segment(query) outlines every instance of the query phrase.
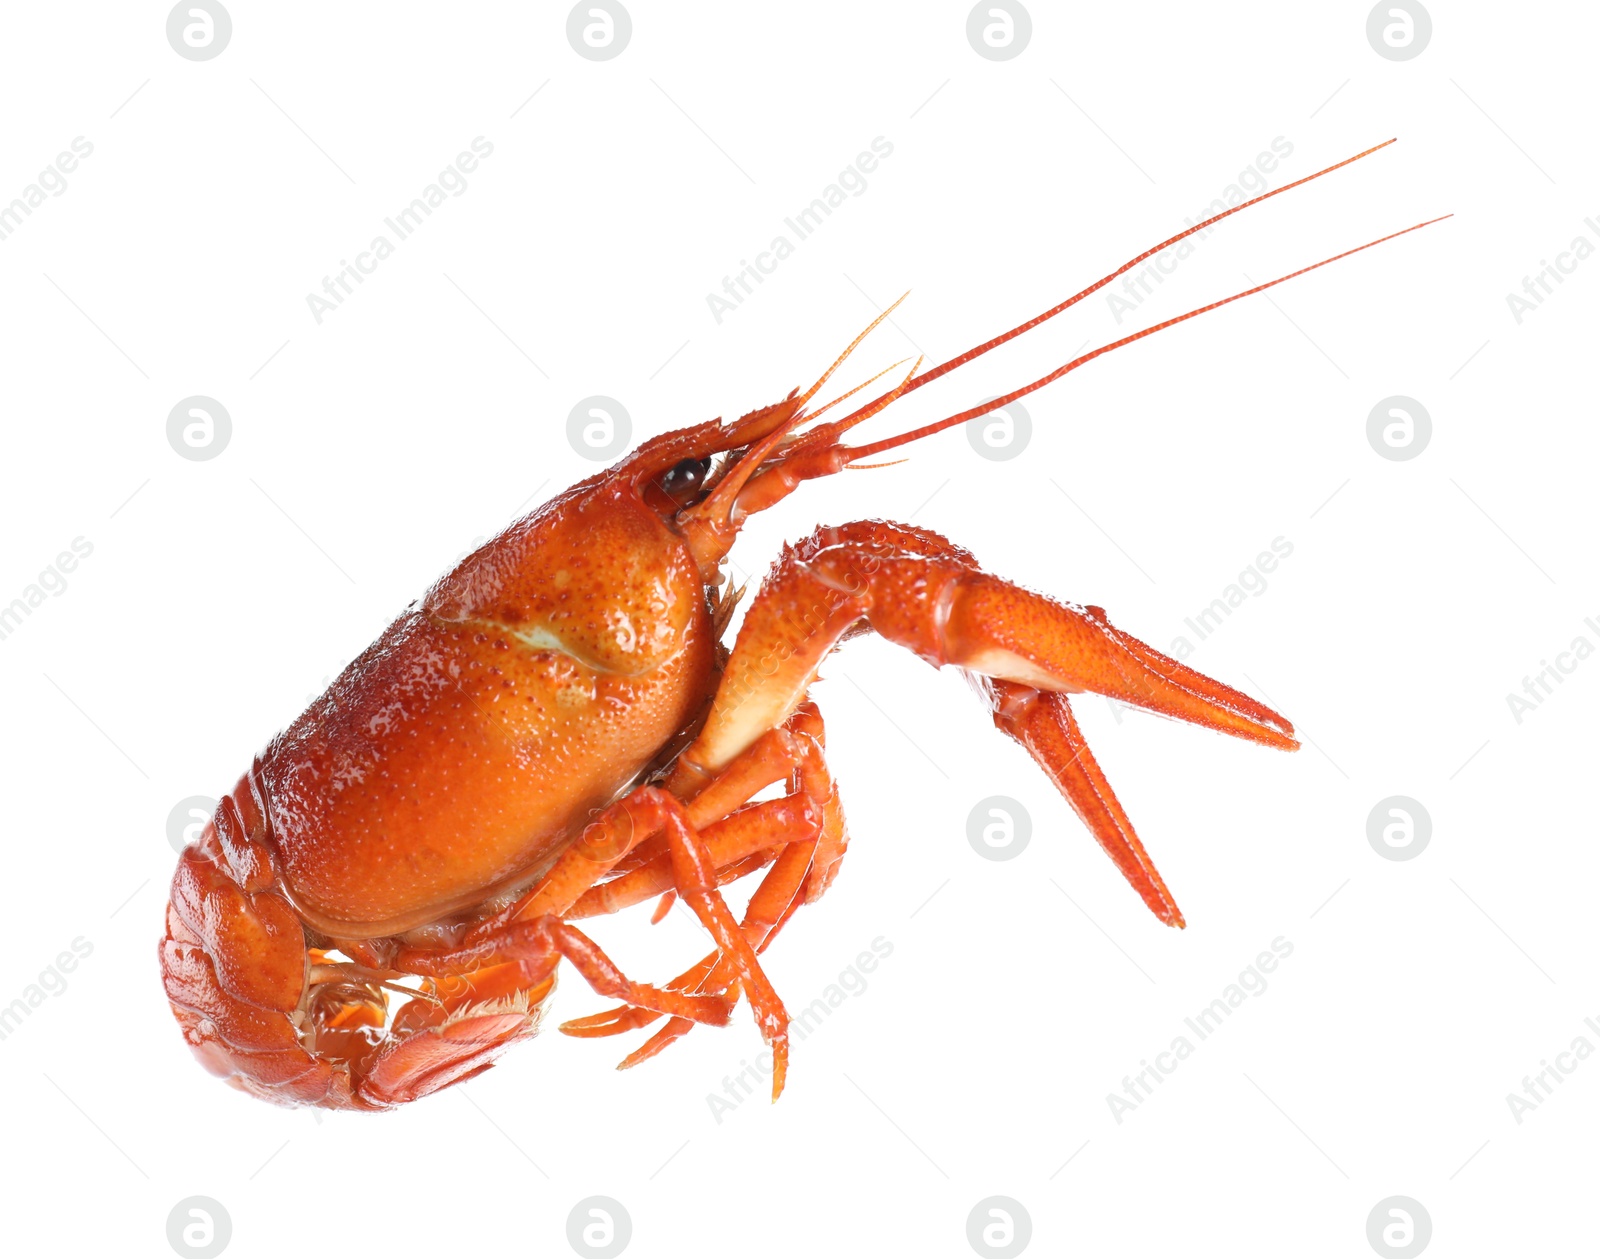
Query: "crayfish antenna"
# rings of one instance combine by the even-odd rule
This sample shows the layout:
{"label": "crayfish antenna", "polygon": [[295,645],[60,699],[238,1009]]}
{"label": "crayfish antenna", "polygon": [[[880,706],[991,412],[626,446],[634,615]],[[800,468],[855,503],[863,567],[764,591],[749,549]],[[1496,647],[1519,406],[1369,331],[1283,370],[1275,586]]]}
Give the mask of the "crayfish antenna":
{"label": "crayfish antenna", "polygon": [[[837,473],[859,461],[931,435],[993,411],[1030,394],[1105,353],[1451,216],[1447,214],[1387,235],[1110,342],[1001,397],[902,434],[854,448],[840,444],[841,435],[886,408],[892,402],[1054,317],[1164,250],[1234,214],[1349,165],[1396,142],[1392,139],[1202,220],[1146,250],[1047,311],[924,372],[920,358],[900,384],[848,414],[796,436],[794,431],[809,418],[803,407],[858,346],[906,298],[902,295],[861,332],[809,390],[746,418],[722,433],[729,443],[747,438],[753,442],[704,499],[679,513],[677,519],[703,572],[714,572],[732,544],[744,517],[774,505],[806,480]],[[829,407],[861,390],[863,384],[834,400]]]}
{"label": "crayfish antenna", "polygon": [[1062,302],[1014,328],[928,370],[920,371],[920,362],[900,384],[838,420],[818,425],[797,437],[763,449],[762,460],[777,456],[767,468],[753,462],[738,487],[718,486],[730,490],[729,516],[738,518],[771,506],[796,488],[802,481],[836,473],[863,460],[989,413],[1039,389],[1101,355],[1374,246],[1452,216],[1445,215],[1387,235],[1113,341],[1076,358],[1043,377],[991,401],[905,433],[857,447],[843,446],[838,439],[845,432],[881,411],[892,402],[1054,317],[1164,250],[1234,214],[1349,165],[1396,142],[1392,139],[1202,220],[1146,250]]}
{"label": "crayfish antenna", "polygon": [[1266,192],[1200,221],[1137,255],[1087,287],[1037,316],[914,377],[902,392],[912,392],[1053,318],[1168,248],[1215,225],[1221,220],[1352,164],[1396,142],[1397,138],[1392,138],[1354,155],[1278,188]]}
{"label": "crayfish antenna", "polygon": [[[720,548],[704,536],[694,550],[703,563],[721,558],[738,527],[729,520],[742,486],[807,417],[803,408],[871,332],[888,317],[909,294],[903,294],[864,329],[803,395],[794,390],[782,401],[752,412],[727,425],[714,421],[667,434],[642,445],[626,464],[641,477],[655,477],[683,459],[748,448],[726,473],[716,478],[714,491],[688,511],[693,533],[726,535]],[[1221,220],[1349,165],[1396,142],[1393,138],[1278,188],[1260,194],[1198,222],[1132,258],[1097,281],[1039,315],[920,374],[914,374],[894,391],[894,397],[909,393],[1051,319],[1164,250],[1217,224]],[[800,480],[841,470],[844,464],[834,459],[825,467],[816,459],[817,445],[809,433],[791,445],[807,448],[808,468]],[[884,394],[847,419],[847,428],[876,412],[894,398]],[[829,408],[860,390],[862,385],[830,403]]]}
{"label": "crayfish antenna", "polygon": [[798,402],[802,407],[812,398],[859,346],[865,338],[890,316],[895,309],[909,296],[909,289],[882,311],[839,355],[836,359],[809,389],[799,397]]}
{"label": "crayfish antenna", "polygon": [[1389,234],[1224,298],[1196,308],[1109,343],[1075,358],[1039,379],[994,399],[919,428],[863,446],[839,448],[839,453],[845,463],[872,456],[934,434],[977,417],[988,414],[1032,393],[1098,357],[1186,321],[1386,242],[1454,216],[1446,214]]}
{"label": "crayfish antenna", "polygon": [[860,392],[898,367],[903,365],[908,359],[902,359],[880,370],[865,381],[811,412],[809,418],[815,419],[850,397]]}
{"label": "crayfish antenna", "polygon": [[[688,539],[690,547],[702,572],[711,573],[730,548],[744,517],[771,503],[752,504],[745,495],[748,486],[769,460],[779,453],[796,428],[808,418],[800,405],[814,394],[848,355],[904,299],[902,295],[864,330],[806,394],[795,400],[795,410],[745,453],[704,500],[678,513],[677,523]],[[809,446],[820,433],[824,450],[836,450],[836,436],[885,408],[898,397],[923,360],[919,357],[901,384],[845,418],[807,433],[799,444]],[[793,490],[792,483],[782,494]]]}
{"label": "crayfish antenna", "polygon": [[[702,571],[709,571],[728,552],[739,525],[733,518],[735,505],[747,482],[807,417],[803,408],[871,332],[884,321],[908,294],[903,294],[862,330],[807,391],[746,419],[760,420],[760,426],[748,436],[757,439],[725,474],[706,498],[678,513],[677,522],[689,538],[691,548]],[[746,435],[740,431],[746,420],[729,429],[728,440],[742,442]]]}
{"label": "crayfish antenna", "polygon": [[[806,419],[805,406],[868,336],[910,295],[904,293],[858,334],[803,395],[796,388],[779,402],[758,408],[727,424],[715,420],[660,435],[643,444],[618,466],[643,479],[656,477],[683,459],[704,457],[756,446],[764,458]],[[727,511],[740,485],[758,465],[747,458],[757,450],[747,450],[710,481],[708,498],[686,510],[687,517],[708,516],[715,520],[715,510],[708,511],[717,491],[736,473],[740,479],[718,503],[718,510]],[[822,408],[826,410],[879,379],[891,366]]]}

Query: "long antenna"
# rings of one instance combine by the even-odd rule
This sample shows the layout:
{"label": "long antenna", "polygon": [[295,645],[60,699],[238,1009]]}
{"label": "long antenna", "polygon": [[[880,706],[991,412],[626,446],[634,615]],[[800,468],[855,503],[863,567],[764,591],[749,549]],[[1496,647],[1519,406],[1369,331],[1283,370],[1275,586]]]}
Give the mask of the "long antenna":
{"label": "long antenna", "polygon": [[[1444,215],[1392,233],[1310,265],[1166,320],[1102,346],[1072,360],[1044,376],[1005,395],[923,427],[864,446],[842,448],[846,461],[872,456],[933,434],[976,417],[990,413],[1043,387],[1095,358],[1205,313],[1265,290],[1309,272],[1452,216]],[[915,386],[915,379],[901,393]]]}
{"label": "long antenna", "polygon": [[[1261,194],[1199,222],[1142,252],[1086,288],[1024,323],[912,378],[900,392],[902,396],[939,378],[958,367],[1004,344],[1059,314],[1169,247],[1212,226],[1223,219],[1351,164],[1396,142],[1394,137],[1350,157],[1278,188]],[[833,423],[838,432],[851,427],[857,416],[852,415]]]}

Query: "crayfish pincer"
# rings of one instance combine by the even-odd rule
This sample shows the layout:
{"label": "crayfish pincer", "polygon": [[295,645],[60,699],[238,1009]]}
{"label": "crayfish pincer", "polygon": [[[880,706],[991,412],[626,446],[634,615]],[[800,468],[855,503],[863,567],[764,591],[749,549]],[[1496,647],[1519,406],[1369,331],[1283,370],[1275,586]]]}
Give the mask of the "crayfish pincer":
{"label": "crayfish pincer", "polygon": [[[758,958],[798,911],[828,890],[848,847],[841,799],[826,758],[822,716],[808,692],[822,662],[844,639],[867,630],[973,677],[996,725],[1031,754],[1161,922],[1183,926],[1182,915],[1083,739],[1069,697],[1087,691],[1279,749],[1297,748],[1291,723],[1267,706],[1164,655],[1110,623],[1103,609],[1054,600],[988,573],[969,552],[928,530],[874,519],[820,528],[782,551],[748,609],[731,649],[721,642],[734,608],[720,569],[748,515],[773,508],[804,484],[1004,406],[1111,350],[1288,279],[1288,275],[1114,341],[984,405],[884,439],[850,446],[845,436],[907,395],[1057,314],[1155,256],[1283,187],[1186,229],[1045,313],[932,369],[918,363],[875,397],[828,421],[820,417],[866,385],[811,410],[812,399],[870,331],[863,332],[813,386],[729,423],[707,422],[652,438],[608,470],[563,492],[471,554],[395,622],[257,756],[176,866],[159,954],[166,994],[187,1042],[206,1068],[248,1093],[279,1103],[380,1111],[469,1079],[537,1029],[563,959],[616,1008],[562,1025],[573,1036],[607,1036],[667,1020],[623,1065],[644,1061],[699,1024],[724,1025],[742,994],[772,1052],[774,1098],[786,1079],[788,1017]],[[714,945],[705,957],[659,987],[629,979],[575,923],[660,897],[659,914],[681,897]],[[730,913],[720,887],[760,874],[741,920]]]}

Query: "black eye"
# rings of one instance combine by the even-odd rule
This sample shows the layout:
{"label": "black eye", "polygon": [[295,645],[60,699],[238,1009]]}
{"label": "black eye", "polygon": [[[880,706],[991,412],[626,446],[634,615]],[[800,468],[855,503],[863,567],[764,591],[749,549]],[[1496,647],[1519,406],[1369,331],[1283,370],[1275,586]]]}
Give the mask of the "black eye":
{"label": "black eye", "polygon": [[658,484],[664,492],[680,505],[686,504],[694,498],[703,484],[710,467],[710,461],[690,458],[682,461],[660,477]]}

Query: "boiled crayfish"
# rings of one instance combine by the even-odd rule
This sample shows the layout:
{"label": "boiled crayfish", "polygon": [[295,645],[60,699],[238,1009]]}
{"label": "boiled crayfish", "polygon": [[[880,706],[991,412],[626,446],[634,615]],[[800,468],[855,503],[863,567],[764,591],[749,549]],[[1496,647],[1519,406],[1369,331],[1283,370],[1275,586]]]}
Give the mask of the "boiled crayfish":
{"label": "boiled crayfish", "polygon": [[[166,994],[190,1047],[208,1069],[248,1093],[279,1103],[379,1111],[468,1079],[536,1030],[563,957],[619,1008],[562,1026],[575,1036],[607,1035],[669,1019],[624,1065],[644,1060],[698,1024],[725,1024],[742,991],[773,1054],[773,1097],[785,1082],[787,1014],[757,959],[795,912],[828,889],[847,847],[844,813],[824,755],[823,721],[807,693],[824,658],[845,638],[868,630],[974,678],[998,726],[1031,753],[1159,919],[1180,927],[1184,920],[1083,739],[1067,697],[1087,691],[1284,750],[1298,747],[1289,721],[1262,704],[1173,660],[1111,625],[1102,609],[1054,601],[983,571],[971,554],[929,530],[874,520],[821,528],[779,556],[728,651],[719,641],[734,607],[720,570],[746,516],[772,507],[804,483],[1004,406],[1112,349],[1292,277],[1285,276],[1113,342],[985,405],[865,446],[843,445],[843,434],[914,390],[1044,321],[1164,250],[1301,180],[1194,225],[1042,315],[935,368],[912,371],[872,401],[828,423],[806,407],[861,336],[813,387],[726,425],[716,420],[653,438],[608,470],[567,490],[470,555],[400,618],[257,757],[177,864],[160,952]],[[573,922],[658,897],[684,899],[715,942],[710,955],[660,988],[629,980]],[[761,869],[767,871],[736,922],[718,888]]]}

